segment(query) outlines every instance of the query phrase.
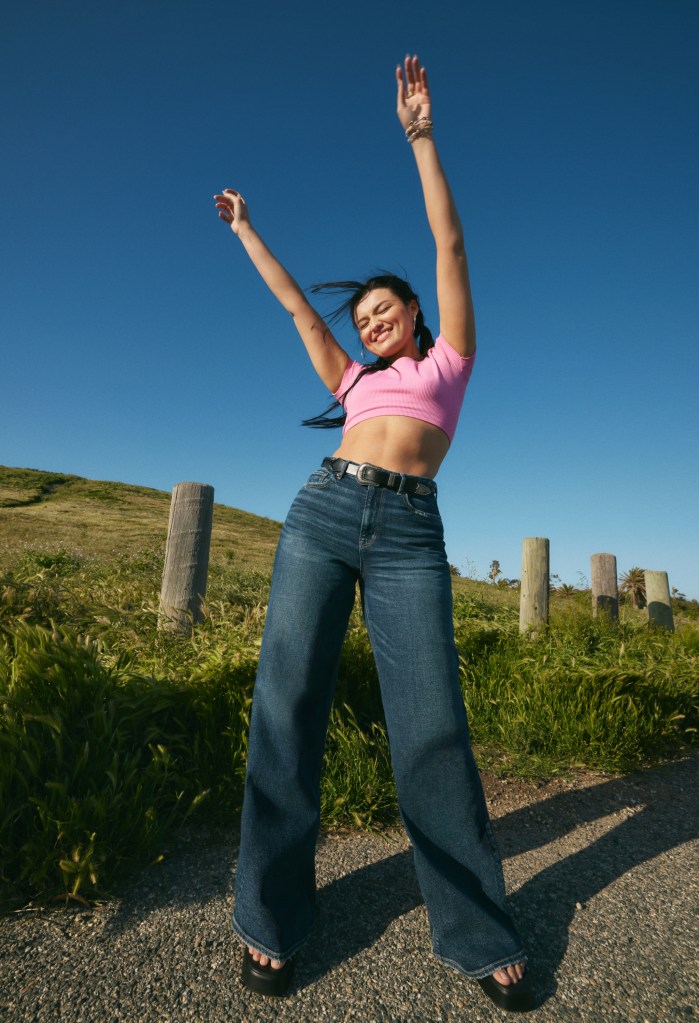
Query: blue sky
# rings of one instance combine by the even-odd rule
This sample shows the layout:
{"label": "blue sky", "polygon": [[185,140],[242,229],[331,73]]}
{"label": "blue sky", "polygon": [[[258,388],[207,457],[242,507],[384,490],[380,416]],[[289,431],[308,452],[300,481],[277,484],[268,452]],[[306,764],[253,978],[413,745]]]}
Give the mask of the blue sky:
{"label": "blue sky", "polygon": [[[614,552],[621,572],[634,565],[668,571],[672,587],[699,598],[697,437],[699,182],[697,127],[699,7],[694,2],[501,0],[485,3],[353,3],[241,4],[219,0],[123,0],[119,3],[14,1],[0,15],[3,158],[0,162],[2,274],[0,462],[169,489],[183,479],[212,483],[218,501],[281,520],[304,478],[340,439],[298,425],[328,403],[289,321],[266,291],[231,232],[215,215],[212,194],[229,185],[245,194],[256,227],[301,284],[363,275],[380,266],[406,272],[422,300],[428,324],[437,328],[433,253],[412,157],[394,113],[394,68],[408,50],[420,53],[430,73],[438,143],[464,223],[477,315],[479,353],[456,438],[438,477],[449,559],[483,577],[494,558],[508,577],[519,577],[522,537],[549,536],[552,572],[577,585],[588,576],[591,553]],[[356,358],[357,339],[348,325],[338,336]]]}

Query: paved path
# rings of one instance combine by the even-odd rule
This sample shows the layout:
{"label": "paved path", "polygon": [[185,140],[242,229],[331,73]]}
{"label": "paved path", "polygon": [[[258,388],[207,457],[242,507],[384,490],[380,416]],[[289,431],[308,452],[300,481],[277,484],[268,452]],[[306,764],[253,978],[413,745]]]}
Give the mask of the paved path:
{"label": "paved path", "polygon": [[[402,834],[325,836],[318,848],[319,918],[313,938],[298,960],[296,991],[284,1002],[258,998],[239,986],[239,946],[229,933],[234,835],[191,834],[164,865],[150,870],[115,903],[99,911],[56,910],[18,914],[0,921],[0,1019],[9,1023],[215,1023],[386,1021],[393,1023],[445,1023],[504,1019],[474,984],[435,961],[430,953],[426,915],[417,889],[410,851]],[[589,777],[573,785],[555,781],[540,787],[488,780],[487,789],[504,860],[513,909],[527,942],[537,993],[537,1009],[528,1017],[533,1021],[648,1023],[698,1020],[697,909],[699,756],[623,778]]]}

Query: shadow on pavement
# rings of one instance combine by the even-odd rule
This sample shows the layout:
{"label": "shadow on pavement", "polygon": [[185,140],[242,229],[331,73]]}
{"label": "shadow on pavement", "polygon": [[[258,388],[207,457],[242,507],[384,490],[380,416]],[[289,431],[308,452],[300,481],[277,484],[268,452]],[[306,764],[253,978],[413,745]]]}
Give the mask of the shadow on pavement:
{"label": "shadow on pavement", "polygon": [[[504,859],[540,848],[580,827],[628,807],[632,814],[579,851],[538,872],[511,897],[511,905],[537,979],[539,1005],[555,992],[554,973],[566,954],[569,927],[578,903],[584,904],[630,870],[699,835],[695,793],[699,790],[699,757],[693,757],[584,788],[567,791],[511,812],[494,822]],[[297,976],[299,988],[316,981],[328,971],[375,943],[391,922],[422,903],[410,851],[404,851],[348,874],[318,891],[318,921],[311,941],[304,951]]]}
{"label": "shadow on pavement", "polygon": [[[699,758],[693,757],[658,768],[638,772],[585,789],[563,793],[512,812],[498,822],[504,856],[511,856],[541,847],[585,824],[626,808],[632,813],[584,848],[538,872],[512,896],[511,902],[518,925],[525,936],[529,955],[536,968],[539,994],[545,1001],[555,990],[554,973],[564,958],[568,943],[569,928],[578,904],[583,905],[631,870],[699,836],[696,794],[699,789]],[[624,913],[620,910],[619,921],[623,928]]]}
{"label": "shadow on pavement", "polygon": [[[554,976],[566,953],[570,925],[578,903],[584,904],[631,870],[699,836],[696,794],[699,789],[699,756],[695,756],[590,786],[565,791],[517,809],[493,821],[504,860],[541,848],[611,814],[628,809],[628,816],[578,851],[538,871],[511,896],[510,903],[535,974],[539,1005],[550,998],[556,987]],[[294,985],[297,990],[311,984],[364,949],[374,945],[390,924],[422,903],[410,849],[404,850],[343,876],[318,890],[316,928],[299,961]],[[117,934],[139,925],[147,914],[168,905],[180,907],[210,901],[213,892],[229,902],[233,881],[230,866],[231,830],[216,834],[215,841],[202,843],[197,833],[162,866],[158,875],[148,874],[126,893],[118,913],[106,924],[105,933]]]}

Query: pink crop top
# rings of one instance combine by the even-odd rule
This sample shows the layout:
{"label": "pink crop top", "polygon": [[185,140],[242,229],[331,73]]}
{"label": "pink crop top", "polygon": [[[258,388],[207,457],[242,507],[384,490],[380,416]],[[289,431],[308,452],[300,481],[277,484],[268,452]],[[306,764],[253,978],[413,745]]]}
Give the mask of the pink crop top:
{"label": "pink crop top", "polygon": [[[462,358],[444,339],[440,334],[423,360],[417,361],[409,357],[401,357],[386,369],[366,374],[344,399],[344,406],[347,414],[343,435],[360,422],[382,415],[399,415],[422,420],[439,427],[452,442],[466,389],[475,359],[475,354]],[[333,394],[338,399],[350,388],[364,367],[362,363],[351,361],[346,368],[339,387]]]}

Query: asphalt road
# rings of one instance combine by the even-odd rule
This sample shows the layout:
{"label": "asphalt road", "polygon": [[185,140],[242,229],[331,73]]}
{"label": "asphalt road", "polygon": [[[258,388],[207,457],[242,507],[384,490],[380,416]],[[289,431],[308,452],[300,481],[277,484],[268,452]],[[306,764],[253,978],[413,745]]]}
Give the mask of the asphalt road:
{"label": "asphalt road", "polygon": [[[426,914],[417,888],[409,846],[402,833],[323,836],[318,849],[318,922],[311,942],[299,956],[294,989],[287,1000],[261,999],[239,986],[240,945],[229,931],[236,832],[232,829],[187,834],[166,862],[145,872],[115,903],[97,910],[29,910],[0,920],[0,1019],[9,1023],[219,1023],[382,1021],[417,1023],[502,1020],[506,1016],[486,999],[478,987],[431,957]],[[618,779],[587,775],[574,783],[556,781],[540,786],[487,779],[486,788],[503,856],[513,910],[526,941],[538,1004],[530,1018],[532,1022],[652,1023],[699,1020],[699,968],[697,952],[699,756]]]}

